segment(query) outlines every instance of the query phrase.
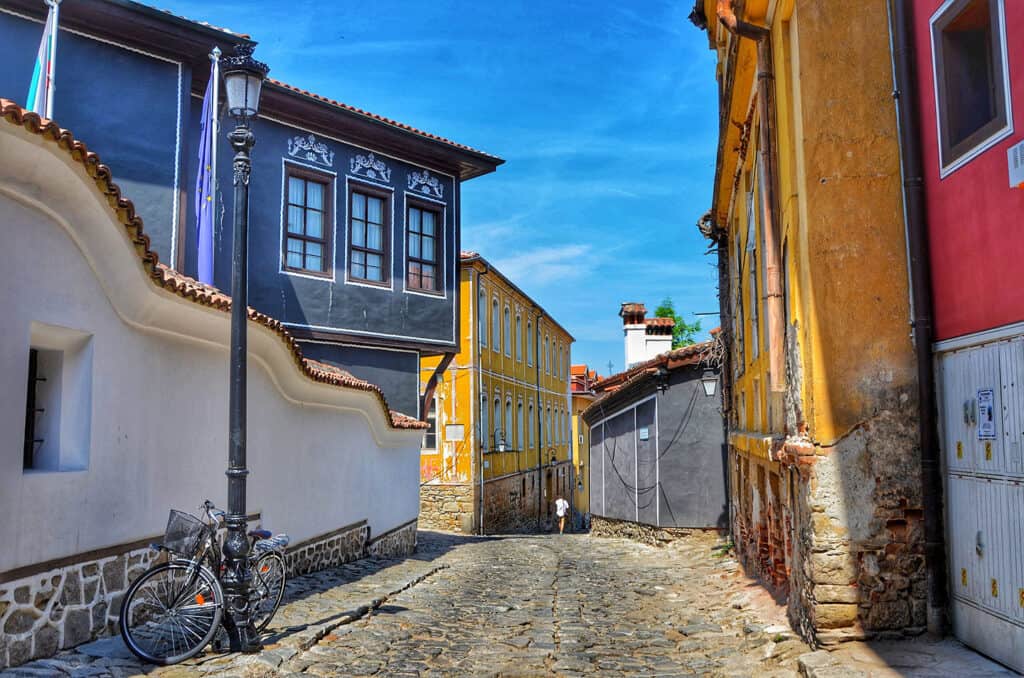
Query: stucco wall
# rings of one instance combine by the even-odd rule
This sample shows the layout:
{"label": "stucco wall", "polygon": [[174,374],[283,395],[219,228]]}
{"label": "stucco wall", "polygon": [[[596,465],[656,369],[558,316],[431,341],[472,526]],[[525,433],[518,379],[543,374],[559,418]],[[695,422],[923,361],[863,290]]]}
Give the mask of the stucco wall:
{"label": "stucco wall", "polygon": [[[0,146],[13,166],[30,167],[24,185],[0,173],[0,267],[7,293],[0,300],[6,330],[0,335],[0,382],[15,386],[0,391],[0,529],[0,571],[139,539],[162,532],[169,507],[192,510],[208,497],[220,506],[226,505],[228,315],[179,300],[168,308],[185,322],[195,317],[198,335],[214,322],[223,341],[199,340],[130,322],[116,311],[108,292],[126,294],[118,285],[147,285],[122,233],[124,278],[99,280],[94,265],[110,253],[93,249],[89,230],[74,220],[89,221],[110,208],[89,193],[74,194],[67,171],[45,153],[31,153],[40,140]],[[280,381],[291,379],[287,350],[280,344],[280,356],[265,353],[249,361],[248,510],[262,512],[264,525],[299,542],[366,518],[374,535],[414,520],[418,511],[418,430],[382,439],[374,418],[383,420],[383,412],[284,395]],[[59,472],[22,472],[22,453],[25,424],[25,389],[32,321],[78,330],[92,336],[92,394],[74,394],[75,398],[91,398],[92,422],[86,470]],[[158,324],[165,292],[153,289],[137,300],[135,321],[149,312]],[[263,346],[270,333],[250,323],[250,346]],[[78,190],[95,191],[85,181]],[[82,213],[62,211],[72,204]]]}

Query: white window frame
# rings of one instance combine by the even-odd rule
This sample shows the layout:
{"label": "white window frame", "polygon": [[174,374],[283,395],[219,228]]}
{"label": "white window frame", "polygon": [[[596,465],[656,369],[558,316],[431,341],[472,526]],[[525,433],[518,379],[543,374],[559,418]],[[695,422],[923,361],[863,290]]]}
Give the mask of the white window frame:
{"label": "white window frame", "polygon": [[1004,103],[1006,124],[959,157],[945,165],[942,157],[943,139],[943,119],[940,97],[938,48],[935,38],[935,25],[944,18],[947,13],[963,2],[963,0],[946,0],[930,18],[929,29],[932,54],[932,68],[935,103],[938,161],[941,179],[945,178],[983,153],[999,142],[1013,134],[1014,130],[1013,119],[1012,97],[1010,82],[1004,0],[989,0],[990,6],[997,14],[998,37],[1000,41],[1000,50],[1003,87],[1005,92]]}

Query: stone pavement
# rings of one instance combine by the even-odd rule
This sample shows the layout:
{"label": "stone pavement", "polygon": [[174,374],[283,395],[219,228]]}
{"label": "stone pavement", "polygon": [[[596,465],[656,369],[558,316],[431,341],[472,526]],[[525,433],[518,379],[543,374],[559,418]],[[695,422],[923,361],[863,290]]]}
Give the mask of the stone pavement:
{"label": "stone pavement", "polygon": [[[159,668],[139,665],[117,638],[106,639],[0,674],[4,678],[31,676],[119,677],[147,674],[169,678],[188,676],[228,677],[370,675],[392,676],[437,675],[532,676],[629,675],[682,676],[686,675],[796,677],[940,675],[924,673],[872,673],[868,670],[896,667],[907,660],[906,644],[890,666],[867,648],[858,653],[814,653],[784,625],[784,613],[757,585],[742,576],[735,561],[718,553],[716,537],[693,535],[664,548],[582,535],[479,538],[421,531],[417,554],[404,560],[364,560],[290,581],[284,602],[259,655],[235,655],[210,652],[183,665]],[[954,669],[941,675],[1008,675],[992,673],[961,673]],[[945,666],[921,659],[930,668]]]}

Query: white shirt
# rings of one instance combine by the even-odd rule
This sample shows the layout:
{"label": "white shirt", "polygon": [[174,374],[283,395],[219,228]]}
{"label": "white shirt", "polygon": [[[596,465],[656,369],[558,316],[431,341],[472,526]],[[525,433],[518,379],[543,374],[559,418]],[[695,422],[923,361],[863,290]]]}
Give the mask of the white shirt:
{"label": "white shirt", "polygon": [[558,517],[564,517],[569,505],[567,501],[563,498],[558,498],[555,503],[556,511]]}

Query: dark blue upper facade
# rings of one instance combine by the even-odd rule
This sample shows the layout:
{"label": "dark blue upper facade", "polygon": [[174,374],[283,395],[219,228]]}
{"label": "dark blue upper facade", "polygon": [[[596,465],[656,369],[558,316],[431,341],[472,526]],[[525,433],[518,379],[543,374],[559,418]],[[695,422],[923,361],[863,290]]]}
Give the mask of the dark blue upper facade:
{"label": "dark blue upper facade", "polygon": [[[281,84],[268,81],[253,132],[257,140],[252,156],[249,219],[249,304],[283,322],[302,343],[308,355],[343,368],[382,387],[392,408],[414,415],[419,411],[419,355],[458,351],[458,312],[459,198],[461,181],[492,171],[501,160],[450,142],[445,142]],[[208,52],[216,45],[229,55],[243,37],[179,19],[125,0],[92,0],[86,3],[63,3],[58,46],[54,118],[98,153],[143,219],[153,248],[165,263],[195,277],[197,266],[197,237],[194,200],[203,93],[209,76]],[[23,0],[0,0],[0,96],[24,103],[41,34],[44,5]],[[323,193],[323,271],[293,270],[287,266],[290,176],[316,184]],[[232,152],[225,136],[234,121],[222,115],[217,167],[218,186],[214,230],[214,285],[230,290],[232,237]],[[384,281],[366,281],[353,275],[352,259],[364,256],[350,220],[359,213],[352,211],[353,192],[372,197],[382,209]],[[409,285],[409,248],[425,211],[430,213],[436,274],[426,290]]]}

